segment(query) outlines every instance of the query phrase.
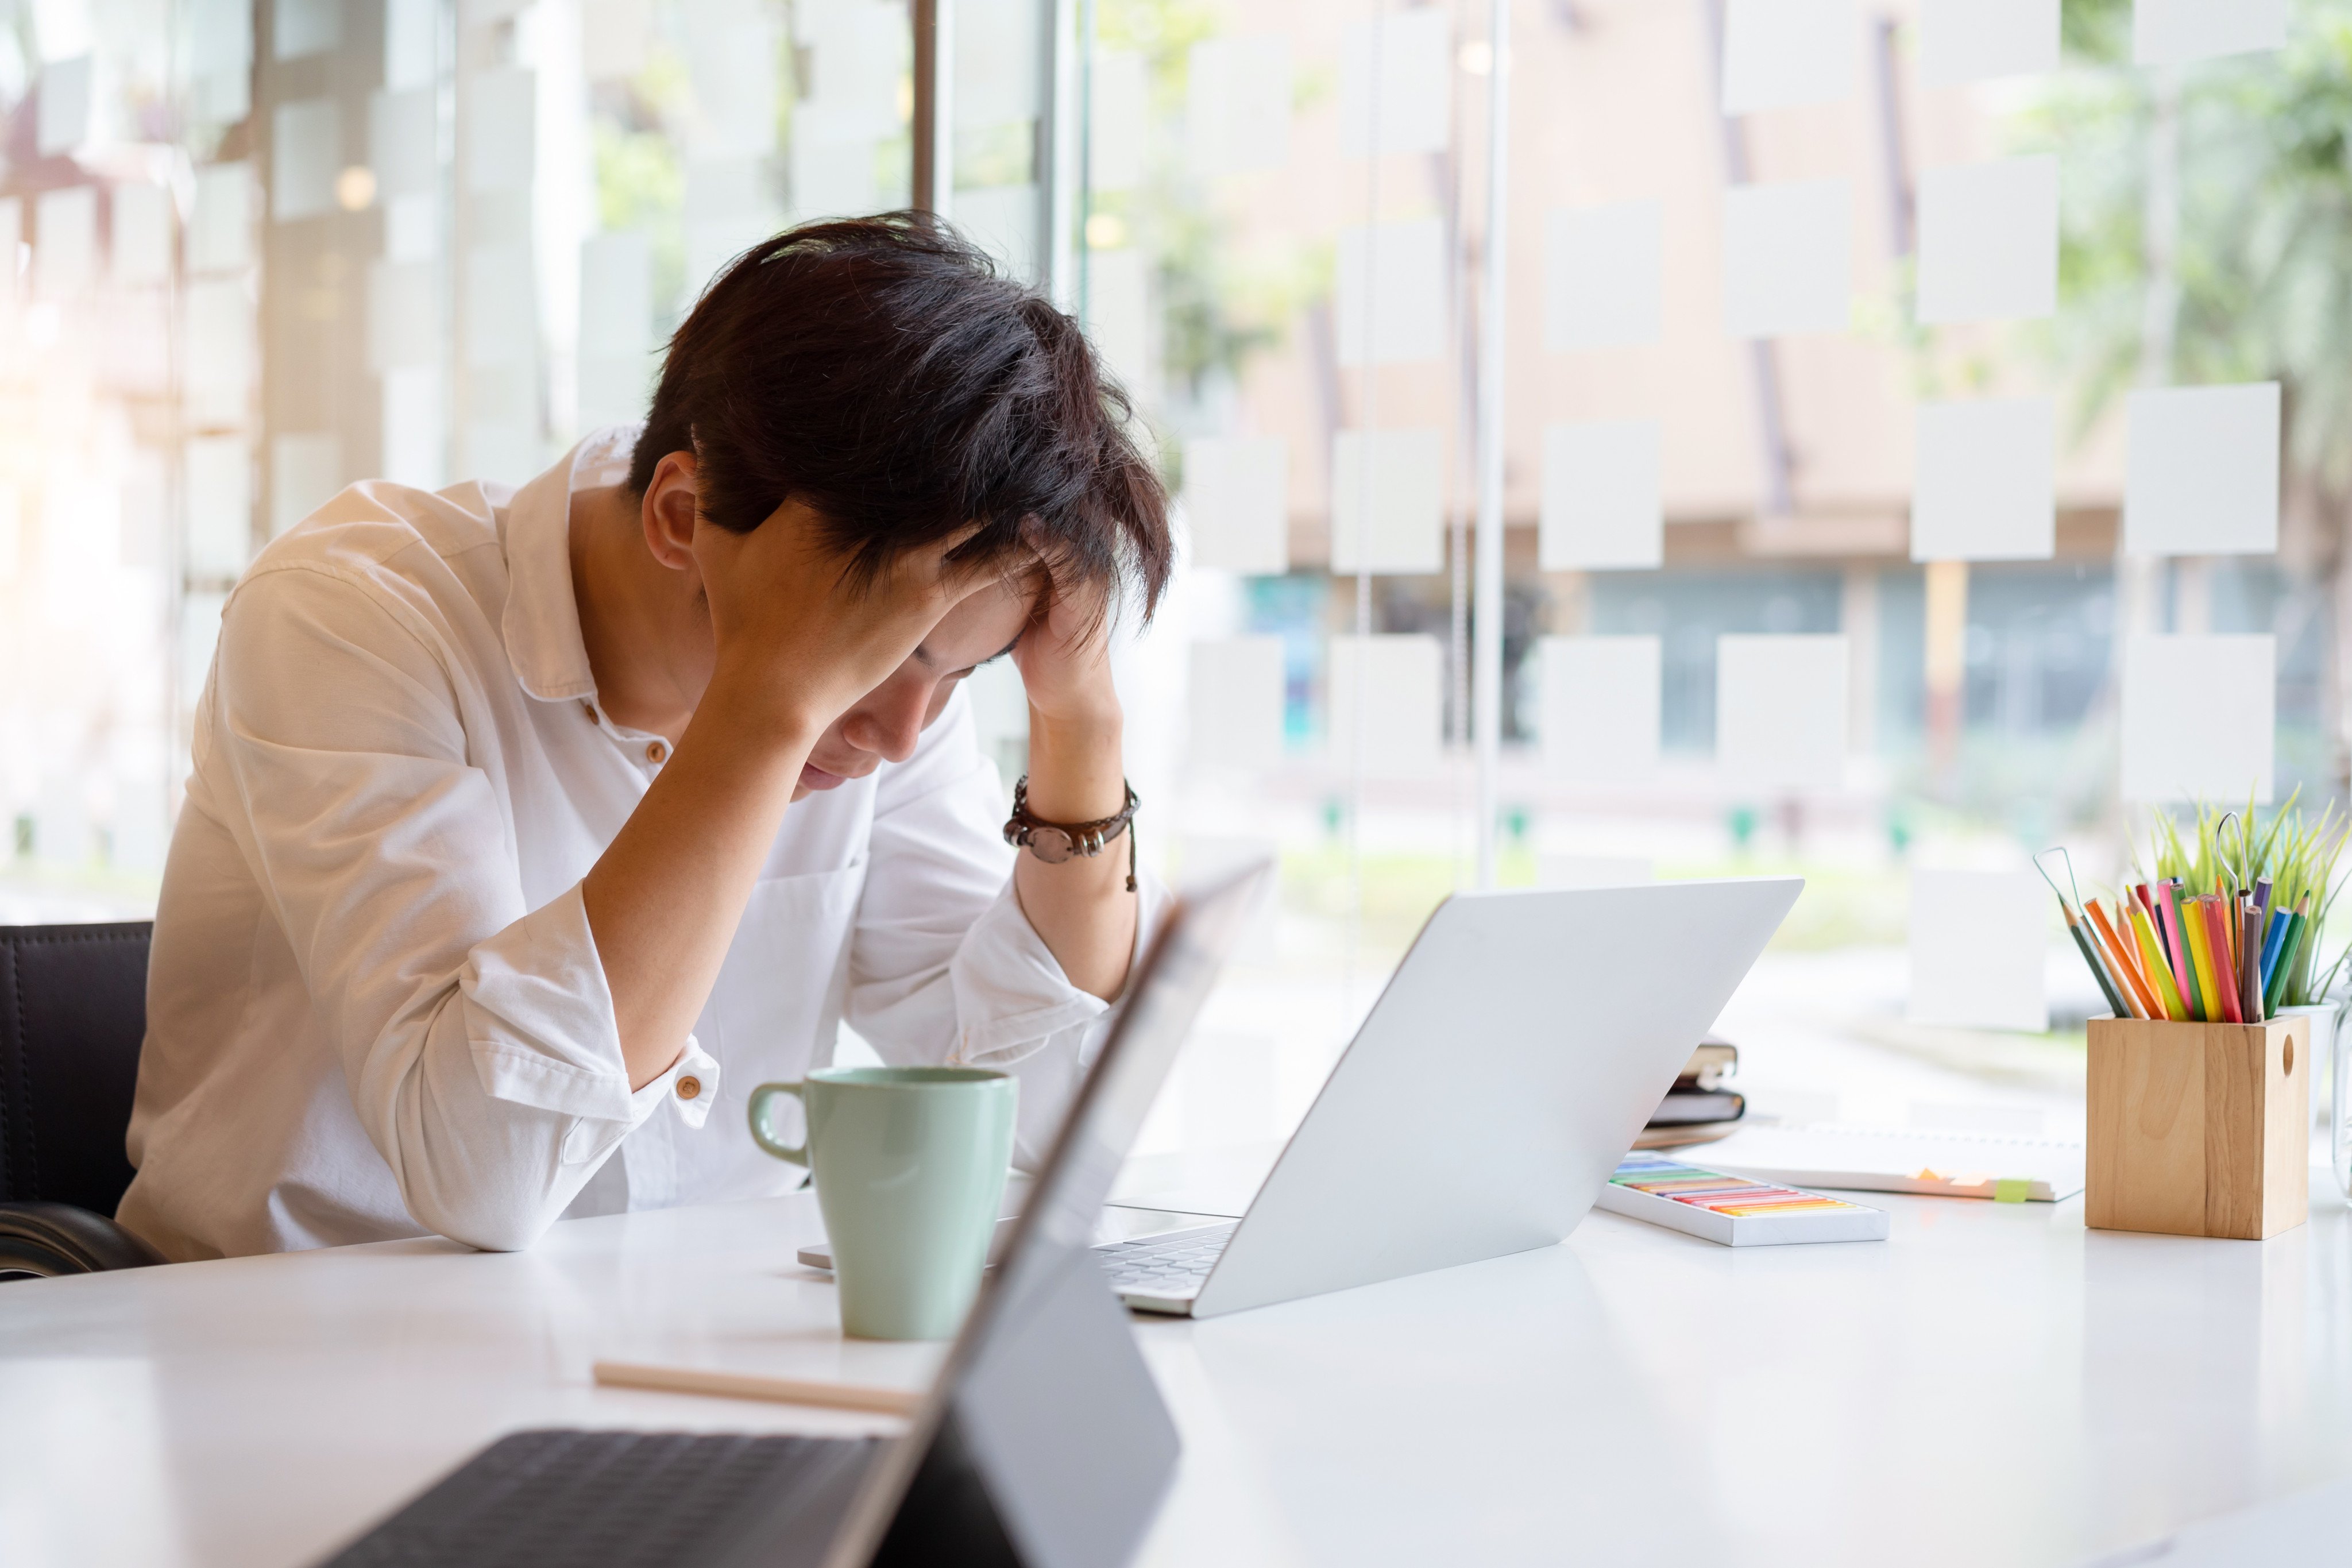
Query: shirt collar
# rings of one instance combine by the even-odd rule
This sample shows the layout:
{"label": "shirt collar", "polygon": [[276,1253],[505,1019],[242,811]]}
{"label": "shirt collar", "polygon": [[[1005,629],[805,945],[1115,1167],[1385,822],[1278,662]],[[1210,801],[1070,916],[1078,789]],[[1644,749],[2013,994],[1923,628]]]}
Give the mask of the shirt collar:
{"label": "shirt collar", "polygon": [[553,701],[594,697],[595,685],[581,629],[569,557],[570,500],[575,490],[614,485],[624,480],[640,426],[603,428],[582,440],[558,462],[514,493],[504,512],[500,532],[509,574],[509,593],[500,625],[509,660],[522,689],[534,699]]}

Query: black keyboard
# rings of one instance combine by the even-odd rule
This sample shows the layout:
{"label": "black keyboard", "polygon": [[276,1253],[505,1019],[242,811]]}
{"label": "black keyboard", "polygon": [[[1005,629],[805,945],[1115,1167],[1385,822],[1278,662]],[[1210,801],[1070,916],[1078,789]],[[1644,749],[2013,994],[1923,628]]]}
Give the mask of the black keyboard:
{"label": "black keyboard", "polygon": [[879,1439],[537,1429],[511,1434],[482,1452],[320,1568],[677,1568],[725,1560],[751,1532],[802,1511],[788,1504],[805,1500],[808,1517],[790,1519],[803,1543],[822,1548],[860,1477],[881,1446]]}

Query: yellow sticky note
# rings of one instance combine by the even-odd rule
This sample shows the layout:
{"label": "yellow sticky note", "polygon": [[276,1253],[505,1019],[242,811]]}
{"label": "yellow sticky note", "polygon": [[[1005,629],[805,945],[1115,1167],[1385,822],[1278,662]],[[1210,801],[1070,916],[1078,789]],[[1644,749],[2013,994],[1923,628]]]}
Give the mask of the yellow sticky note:
{"label": "yellow sticky note", "polygon": [[1995,1201],[1999,1203],[2023,1203],[2029,1200],[2032,1183],[2026,1179],[2005,1179],[1995,1181]]}

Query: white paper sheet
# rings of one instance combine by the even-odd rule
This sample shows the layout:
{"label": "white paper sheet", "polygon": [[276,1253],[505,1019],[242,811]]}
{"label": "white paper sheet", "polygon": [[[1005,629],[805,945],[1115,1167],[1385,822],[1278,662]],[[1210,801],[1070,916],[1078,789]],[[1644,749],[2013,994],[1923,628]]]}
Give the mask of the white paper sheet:
{"label": "white paper sheet", "polygon": [[781,227],[781,217],[769,184],[766,160],[751,155],[689,159],[685,169],[683,218],[688,293],[697,295],[713,276],[742,251]]}
{"label": "white paper sheet", "polygon": [[275,59],[284,61],[331,51],[340,45],[342,37],[341,18],[342,0],[273,0],[272,53]]}
{"label": "white paper sheet", "polygon": [[1189,561],[1193,566],[1253,574],[1278,574],[1288,571],[1288,443],[1281,437],[1196,437],[1185,443],[1182,502],[1189,529]]}
{"label": "white paper sheet", "polygon": [[1727,116],[1761,110],[1843,100],[1854,96],[1858,80],[1862,29],[1856,0],[1725,0],[1721,109]]}
{"label": "white paper sheet", "polygon": [[804,132],[801,118],[813,108],[821,111],[829,134],[838,139],[870,142],[894,136],[903,124],[898,98],[900,79],[911,63],[908,14],[902,5],[854,2],[823,8],[795,7],[794,15],[810,52],[810,95],[795,106],[793,131],[796,143]]}
{"label": "white paper sheet", "polygon": [[472,368],[527,366],[535,359],[538,342],[535,282],[530,252],[524,246],[499,244],[475,247],[465,258],[462,316],[466,363]]}
{"label": "white paper sheet", "polygon": [[1292,99],[1292,66],[1288,38],[1279,34],[1247,34],[1207,39],[1192,47],[1188,63],[1187,138],[1195,172],[1210,177],[1282,166],[1288,159]]}
{"label": "white paper sheet", "polygon": [[326,502],[341,488],[341,440],[331,432],[281,433],[271,440],[271,477],[270,525],[272,537],[283,534]]}
{"label": "white paper sheet", "polygon": [[2273,799],[2275,720],[2275,638],[2270,635],[2134,635],[2126,640],[2121,694],[2121,793],[2126,801],[2157,803],[2205,801],[2242,807],[2251,791],[2261,804]]}
{"label": "white paper sheet", "polygon": [[652,258],[649,236],[633,229],[595,235],[582,243],[579,348],[583,357],[642,357],[652,345]]}
{"label": "white paper sheet", "polygon": [[1920,869],[1911,876],[1908,941],[1910,976],[1906,1016],[1915,1024],[2041,1032],[2050,1027],[2045,979],[2051,921],[2049,892],[2033,872]]}
{"label": "white paper sheet", "polygon": [[1403,11],[1375,21],[1349,24],[1342,38],[1339,105],[1342,153],[1349,157],[1444,151],[1450,141],[1450,88],[1453,62],[1450,19],[1444,9],[1432,6]]}
{"label": "white paper sheet", "polygon": [[1043,20],[1038,8],[1041,0],[958,0],[954,35],[955,67],[952,113],[958,130],[973,129],[1036,119],[1042,111],[1044,98],[1039,79]]}
{"label": "white paper sheet", "polygon": [[1086,153],[1090,188],[1105,192],[1126,190],[1142,182],[1145,170],[1150,89],[1144,56],[1133,50],[1103,48],[1094,51],[1089,95],[1088,142]]}
{"label": "white paper sheet", "polygon": [[1659,763],[1662,701],[1662,644],[1653,636],[1547,637],[1539,639],[1540,736],[1545,772],[1557,778],[1580,784],[1640,786],[1654,779]]}
{"label": "white paper sheet", "polygon": [[194,280],[185,291],[184,395],[190,420],[196,424],[234,424],[247,419],[254,365],[254,310],[244,280],[232,279]]}
{"label": "white paper sheet", "polygon": [[1663,563],[1661,426],[1654,420],[1582,422],[1545,426],[1539,527],[1539,564],[1543,571],[1654,569]]}
{"label": "white paper sheet", "polygon": [[689,136],[696,156],[763,155],[775,150],[778,126],[778,25],[772,10],[759,0],[680,0],[679,11],[694,102]]}
{"label": "white paper sheet", "polygon": [[95,185],[76,185],[44,191],[37,199],[33,268],[36,296],[47,301],[78,299],[90,288],[96,274],[98,191]]}
{"label": "white paper sheet", "polygon": [[1440,358],[1444,347],[1447,294],[1444,228],[1439,219],[1431,218],[1342,228],[1339,235],[1334,310],[1339,364],[1423,363]]}
{"label": "white paper sheet", "polygon": [[[434,85],[438,74],[440,0],[385,0],[383,10],[384,89],[396,93]],[[612,4],[614,0],[589,0],[587,15],[593,18],[599,5]],[[595,40],[585,40],[588,49],[595,48]],[[642,5],[650,0],[635,0]]]}
{"label": "white paper sheet", "polygon": [[1189,689],[1190,738],[1188,754],[1197,762],[1218,766],[1259,769],[1277,764],[1283,755],[1286,694],[1286,655],[1283,638],[1272,635],[1196,641],[1190,648]]}
{"label": "white paper sheet", "polygon": [[633,78],[645,68],[652,41],[653,0],[581,0],[582,73],[589,82]]}
{"label": "white paper sheet", "polygon": [[876,211],[879,204],[874,142],[833,136],[820,109],[804,105],[796,110],[790,161],[792,205],[796,222],[822,216],[862,216]]}
{"label": "white paper sheet", "polygon": [[40,69],[36,128],[37,150],[44,157],[66,154],[78,151],[90,136],[94,104],[94,59],[85,53],[69,58],[53,60]]}
{"label": "white paper sheet", "polygon": [[1330,569],[1334,574],[1431,574],[1443,569],[1443,437],[1439,429],[1423,428],[1337,432],[1333,458],[1333,508]]}
{"label": "white paper sheet", "polygon": [[466,121],[462,135],[467,190],[477,194],[529,191],[535,166],[535,82],[532,71],[520,69],[503,69],[478,74],[464,82],[459,103]]}
{"label": "white paper sheet", "polygon": [[2137,554],[2269,553],[2276,550],[2280,505],[2281,403],[2277,383],[2240,385],[2150,389],[2132,393],[2127,406],[2127,450],[2124,535],[2126,550]]}
{"label": "white paper sheet", "polygon": [[172,260],[171,225],[173,216],[169,194],[163,186],[142,182],[117,184],[111,191],[111,280],[117,288],[143,288],[161,284],[169,279]]}
{"label": "white paper sheet", "polygon": [[202,166],[194,171],[194,192],[186,247],[186,266],[194,273],[240,270],[251,264],[252,184],[248,165],[242,161]]}
{"label": "white paper sheet", "polygon": [[[1364,771],[1371,776],[1412,775],[1433,771],[1442,762],[1443,647],[1436,638],[1419,635],[1380,635],[1366,638],[1337,636],[1330,640],[1327,715],[1328,759],[1330,766],[1350,768],[1356,757],[1356,725],[1361,711]],[[1360,678],[1362,700],[1357,700]]]}
{"label": "white paper sheet", "polygon": [[1922,403],[1916,411],[1916,468],[1911,524],[1911,558],[1916,562],[2051,559],[2054,552],[2055,408],[2047,397]]}
{"label": "white paper sheet", "polygon": [[1108,369],[1132,397],[1146,398],[1150,391],[1150,317],[1149,308],[1150,256],[1139,247],[1091,251],[1087,258],[1087,332]]}
{"label": "white paper sheet", "polygon": [[24,262],[25,215],[23,199],[17,196],[0,197],[0,331],[10,327],[9,316],[26,284],[18,270]]}
{"label": "white paper sheet", "polygon": [[1922,80],[1930,87],[1956,86],[1980,79],[2054,72],[2060,66],[2061,0],[1922,0],[1919,26],[1919,66]]}
{"label": "white paper sheet", "polygon": [[1662,205],[1653,200],[1580,209],[1555,208],[1547,213],[1545,241],[1546,344],[1551,353],[1657,342],[1662,330]]}
{"label": "white paper sheet", "polygon": [[437,194],[439,177],[438,120],[436,91],[428,87],[373,94],[370,104],[370,164],[376,180],[378,198],[387,202],[409,195]]}
{"label": "white paper sheet", "polygon": [[446,435],[444,373],[438,364],[386,371],[380,381],[381,426],[381,467],[385,477],[398,483],[436,490],[446,483]]}
{"label": "white paper sheet", "polygon": [[207,436],[189,438],[184,447],[187,532],[187,572],[194,577],[235,578],[244,571],[251,556],[252,467],[247,443],[241,436]]}
{"label": "white paper sheet", "polygon": [[1725,330],[1734,337],[1749,338],[1846,331],[1851,316],[1851,192],[1845,181],[1832,180],[1733,187],[1725,194],[1723,278]]}
{"label": "white paper sheet", "polygon": [[380,260],[369,268],[369,366],[379,374],[390,369],[437,363],[442,340],[439,267],[432,262]]}
{"label": "white paper sheet", "polygon": [[2056,310],[2059,246],[2059,164],[2055,156],[2032,156],[1983,163],[1930,168],[1921,175],[1918,205],[1917,308],[1920,321],[1937,323],[2047,317]]}
{"label": "white paper sheet", "polygon": [[2288,0],[2136,0],[2134,14],[2134,61],[2139,65],[2178,65],[2221,56],[2282,48],[2286,41]]}
{"label": "white paper sheet", "polygon": [[953,197],[953,221],[971,239],[998,259],[1014,278],[1034,278],[1037,274],[1036,251],[1039,227],[1037,186],[1029,184],[960,190]]}
{"label": "white paper sheet", "polygon": [[297,221],[337,211],[335,182],[343,166],[340,107],[333,99],[318,98],[280,102],[272,110],[271,216],[278,222]]}
{"label": "white paper sheet", "polygon": [[1726,635],[1717,639],[1716,768],[1727,784],[1748,794],[1836,789],[1843,782],[1847,746],[1848,704],[1848,644],[1842,635]]}

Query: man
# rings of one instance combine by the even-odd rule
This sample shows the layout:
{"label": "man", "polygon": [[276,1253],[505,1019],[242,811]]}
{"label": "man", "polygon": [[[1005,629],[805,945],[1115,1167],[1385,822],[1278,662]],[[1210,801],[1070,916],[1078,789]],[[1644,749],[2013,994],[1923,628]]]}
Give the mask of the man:
{"label": "man", "polygon": [[[1010,1066],[1023,1076],[1024,1142],[1036,1150],[1124,982],[1160,895],[1135,883],[1107,629],[1125,599],[1150,612],[1171,566],[1163,494],[1076,325],[926,217],[906,216],[795,229],[750,252],[712,286],[673,341],[646,426],[595,435],[522,489],[466,483],[434,495],[380,481],[358,484],[262,552],[227,604],[159,907],[122,1222],[178,1259],[437,1233],[482,1248],[523,1247],[558,1217],[776,1193],[798,1175],[757,1151],[743,1122],[749,1089],[824,1063],[844,1017],[889,1059]],[[1022,821],[1070,827],[1089,856],[1052,832],[1017,857],[1004,843],[1005,800],[956,688],[978,665],[1009,653],[1029,695],[1032,760]]]}

